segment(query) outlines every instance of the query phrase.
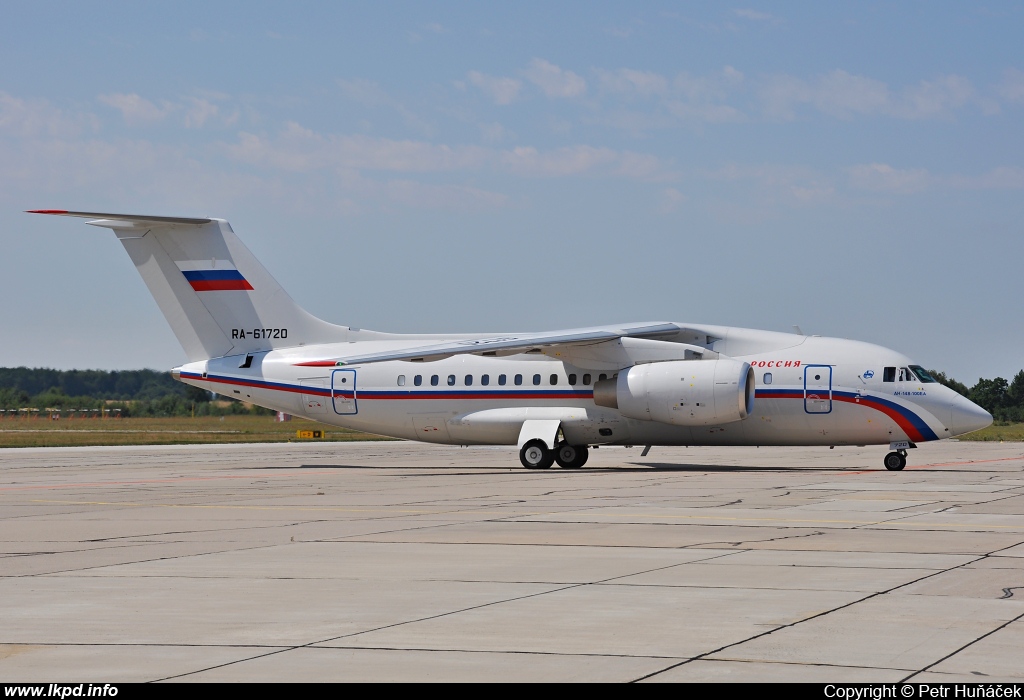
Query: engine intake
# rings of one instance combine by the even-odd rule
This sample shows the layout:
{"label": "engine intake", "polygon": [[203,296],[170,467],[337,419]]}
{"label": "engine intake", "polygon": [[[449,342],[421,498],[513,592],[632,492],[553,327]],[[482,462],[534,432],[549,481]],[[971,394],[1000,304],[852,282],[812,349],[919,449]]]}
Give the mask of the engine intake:
{"label": "engine intake", "polygon": [[748,363],[726,358],[714,360],[672,361],[637,365],[620,372],[616,378],[597,381],[594,386],[594,400],[597,405],[617,409],[623,415],[630,418],[687,426],[723,424],[745,419],[753,410],[755,390],[754,373]]}

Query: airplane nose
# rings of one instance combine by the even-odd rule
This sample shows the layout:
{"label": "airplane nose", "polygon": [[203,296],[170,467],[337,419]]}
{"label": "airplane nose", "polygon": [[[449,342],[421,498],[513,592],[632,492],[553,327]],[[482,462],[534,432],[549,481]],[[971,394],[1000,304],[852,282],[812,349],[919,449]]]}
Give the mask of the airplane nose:
{"label": "airplane nose", "polygon": [[954,436],[982,429],[992,424],[993,418],[989,412],[962,396],[957,395],[953,397],[951,409],[952,419],[951,432]]}

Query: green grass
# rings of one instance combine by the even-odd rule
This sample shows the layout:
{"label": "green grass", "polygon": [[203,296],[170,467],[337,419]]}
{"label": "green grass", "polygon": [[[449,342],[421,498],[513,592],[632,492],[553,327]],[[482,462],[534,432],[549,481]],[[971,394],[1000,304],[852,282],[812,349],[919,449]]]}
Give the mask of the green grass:
{"label": "green grass", "polygon": [[[360,432],[329,426],[298,418],[282,423],[275,422],[272,416],[230,415],[222,417],[212,416],[189,418],[99,418],[48,420],[45,416],[37,418],[5,418],[0,421],[0,447],[87,446],[244,443],[253,442],[339,442],[357,440],[384,440],[389,439]],[[300,439],[296,437],[297,430],[315,430],[326,431],[326,437],[320,440]]]}
{"label": "green grass", "polygon": [[1024,441],[1024,423],[1011,423],[1009,424],[994,424],[984,429],[963,435],[959,436],[959,440],[964,441],[994,441],[1017,442]]}

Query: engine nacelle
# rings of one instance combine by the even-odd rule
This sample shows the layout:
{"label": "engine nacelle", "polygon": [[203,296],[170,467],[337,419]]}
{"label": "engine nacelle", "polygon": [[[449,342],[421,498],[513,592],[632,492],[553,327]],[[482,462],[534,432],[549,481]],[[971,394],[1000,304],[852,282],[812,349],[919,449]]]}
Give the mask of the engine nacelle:
{"label": "engine nacelle", "polygon": [[594,400],[597,405],[618,409],[621,414],[630,418],[687,426],[724,424],[745,419],[753,410],[755,387],[754,373],[748,363],[724,358],[715,360],[671,361],[637,365],[619,372],[617,378],[598,381],[594,386]]}

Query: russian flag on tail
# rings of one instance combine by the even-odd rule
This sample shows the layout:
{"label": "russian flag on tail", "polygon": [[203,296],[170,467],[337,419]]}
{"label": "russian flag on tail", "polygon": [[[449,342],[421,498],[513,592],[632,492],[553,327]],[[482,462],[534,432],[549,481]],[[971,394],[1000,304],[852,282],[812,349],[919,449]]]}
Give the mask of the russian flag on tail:
{"label": "russian flag on tail", "polygon": [[184,276],[191,286],[196,292],[215,291],[243,291],[254,290],[251,285],[234,266],[230,261],[222,260],[207,260],[205,261],[177,261],[177,265]]}

